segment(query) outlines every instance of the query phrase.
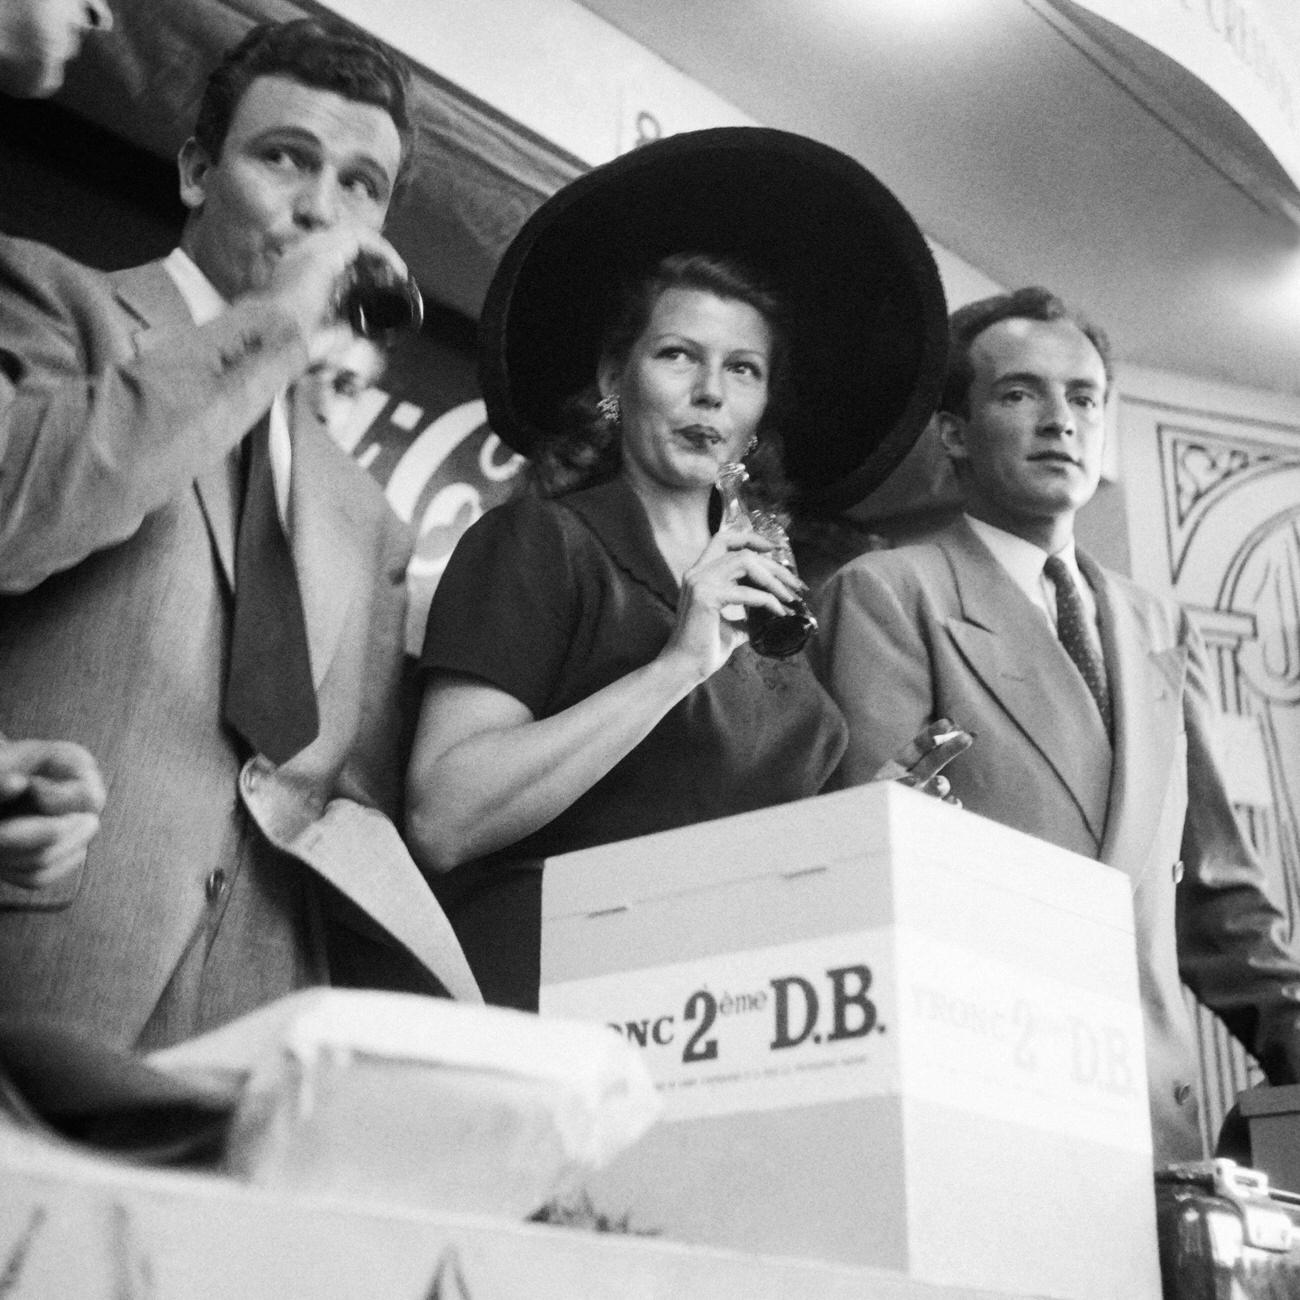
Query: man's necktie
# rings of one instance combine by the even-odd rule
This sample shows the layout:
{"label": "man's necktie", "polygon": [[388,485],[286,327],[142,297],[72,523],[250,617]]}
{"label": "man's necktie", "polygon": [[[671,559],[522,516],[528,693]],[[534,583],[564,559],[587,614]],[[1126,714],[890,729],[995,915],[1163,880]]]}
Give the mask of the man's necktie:
{"label": "man's necktie", "polygon": [[235,567],[235,596],[230,663],[223,708],[226,721],[239,732],[254,750],[280,765],[311,743],[319,733],[319,720],[300,594],[289,545],[278,513],[269,452],[268,423],[263,420],[246,439],[246,483],[236,542]]}
{"label": "man's necktie", "polygon": [[1066,564],[1059,556],[1053,555],[1046,560],[1043,571],[1056,589],[1057,631],[1060,642],[1080,672],[1096,703],[1107,731],[1111,730],[1111,705],[1104,664],[1088,636],[1087,617],[1079,591]]}

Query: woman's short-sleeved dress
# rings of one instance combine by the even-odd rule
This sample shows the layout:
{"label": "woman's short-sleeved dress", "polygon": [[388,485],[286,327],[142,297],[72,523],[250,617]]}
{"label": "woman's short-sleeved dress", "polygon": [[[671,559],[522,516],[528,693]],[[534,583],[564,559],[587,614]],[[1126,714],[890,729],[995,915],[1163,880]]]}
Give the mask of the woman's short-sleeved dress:
{"label": "woman's short-sleeved dress", "polygon": [[[764,659],[745,644],[720,669],[671,709],[644,740],[569,808],[524,840],[440,878],[437,888],[488,1001],[535,1009],[539,976],[541,861],[549,856],[806,797],[818,791],[834,769],[846,744],[845,722],[801,655],[782,661]],[[675,627],[678,587],[659,551],[641,501],[621,479],[550,501],[524,496],[489,511],[461,537],[435,593],[420,662],[423,670],[470,674],[518,698],[538,719],[554,715],[655,658]]]}

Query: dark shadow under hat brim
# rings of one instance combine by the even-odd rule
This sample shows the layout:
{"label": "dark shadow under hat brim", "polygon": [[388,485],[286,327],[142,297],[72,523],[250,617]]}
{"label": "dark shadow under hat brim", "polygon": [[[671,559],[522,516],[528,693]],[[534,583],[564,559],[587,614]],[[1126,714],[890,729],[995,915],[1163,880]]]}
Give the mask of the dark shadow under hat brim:
{"label": "dark shadow under hat brim", "polygon": [[946,363],[947,317],[940,277],[920,229],[889,190],[850,157],[809,138],[771,129],[741,127],[685,133],[642,147],[578,178],[537,209],[508,248],[490,286],[480,324],[480,380],[492,429],[510,446],[526,455],[557,422],[564,402],[595,379],[602,330],[618,283],[673,252],[706,252],[737,258],[774,283],[788,309],[793,393],[783,425],[786,466],[803,506],[826,511],[848,507],[877,487],[915,442],[937,402]]}

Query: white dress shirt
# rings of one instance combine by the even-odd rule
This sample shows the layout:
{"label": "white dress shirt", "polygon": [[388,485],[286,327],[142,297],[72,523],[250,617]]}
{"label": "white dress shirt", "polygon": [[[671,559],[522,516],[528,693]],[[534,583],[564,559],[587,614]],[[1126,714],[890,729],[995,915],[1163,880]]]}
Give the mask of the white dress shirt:
{"label": "white dress shirt", "polygon": [[[196,325],[203,325],[217,318],[229,306],[203,272],[181,248],[175,248],[164,260],[163,264],[185,302]],[[289,497],[292,451],[284,393],[280,392],[274,399],[269,414],[269,452],[278,512],[287,534],[290,526],[290,502]]]}
{"label": "white dress shirt", "polygon": [[[1047,619],[1055,632],[1057,620],[1055,587],[1042,570],[1050,554],[1033,543],[966,514],[967,522],[1015,584]],[[1097,604],[1092,588],[1078,566],[1073,538],[1057,553],[1064,562],[1078,590],[1086,617],[1087,631],[1093,650],[1104,661],[1099,633]]]}

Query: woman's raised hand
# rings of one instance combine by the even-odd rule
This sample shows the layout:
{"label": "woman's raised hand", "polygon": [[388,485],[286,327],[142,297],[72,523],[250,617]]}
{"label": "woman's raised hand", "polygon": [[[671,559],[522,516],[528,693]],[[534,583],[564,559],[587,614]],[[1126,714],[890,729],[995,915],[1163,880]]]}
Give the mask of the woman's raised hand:
{"label": "woman's raised hand", "polygon": [[676,625],[659,658],[679,661],[690,666],[701,682],[722,666],[739,645],[746,641],[745,610],[762,606],[779,615],[793,598],[806,594],[807,586],[796,575],[769,555],[775,545],[750,528],[736,527],[720,529],[682,577]]}

